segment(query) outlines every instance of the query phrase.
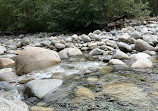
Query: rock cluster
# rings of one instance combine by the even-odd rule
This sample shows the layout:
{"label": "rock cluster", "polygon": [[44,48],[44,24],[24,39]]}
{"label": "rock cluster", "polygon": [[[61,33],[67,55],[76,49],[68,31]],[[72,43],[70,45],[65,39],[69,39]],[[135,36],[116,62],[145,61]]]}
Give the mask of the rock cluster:
{"label": "rock cluster", "polygon": [[[71,35],[64,35],[54,36],[50,33],[45,33],[30,35],[21,35],[13,37],[7,36],[0,38],[0,82],[1,80],[0,87],[9,84],[8,89],[2,88],[4,90],[0,92],[0,104],[2,108],[2,111],[14,111],[12,110],[21,111],[28,111],[28,108],[21,107],[10,100],[6,100],[7,96],[2,95],[10,93],[8,94],[14,95],[10,98],[14,98],[15,93],[19,95],[20,101],[22,100],[19,90],[25,92],[25,94],[30,95],[40,99],[44,98],[48,94],[54,92],[62,86],[67,75],[66,74],[64,64],[62,70],[64,70],[61,74],[60,72],[53,76],[48,77],[44,77],[44,75],[40,75],[40,71],[47,70],[53,74],[48,68],[54,68],[62,62],[66,60],[70,62],[76,62],[79,60],[75,58],[86,57],[81,61],[90,60],[96,60],[100,62],[104,63],[104,67],[96,69],[102,77],[103,76],[107,75],[115,70],[112,66],[127,67],[133,70],[138,69],[143,69],[152,68],[156,66],[156,62],[155,56],[157,55],[158,47],[158,22],[153,22],[152,24],[136,26],[132,27],[127,27],[120,30],[114,30],[110,32],[103,31],[97,30],[92,33],[79,35],[75,34]],[[115,83],[103,86],[103,93],[118,100],[125,101],[133,104],[138,101],[140,105],[142,101],[143,102],[148,102],[146,99],[147,94],[142,92],[136,85],[129,83],[122,82],[118,83]],[[92,101],[96,100],[94,92],[88,88],[81,86],[75,90],[74,96],[77,97],[73,100],[88,100]],[[100,79],[90,70],[86,70],[84,75],[94,75],[89,77],[84,78],[86,82],[93,86],[93,84],[97,83]],[[29,110],[34,111],[41,109],[44,110],[53,111],[53,109],[45,107],[34,106]],[[74,66],[67,66],[67,69],[72,69],[74,74],[76,70]],[[77,76],[78,77],[72,79],[77,81],[81,77]],[[20,89],[15,89],[11,87],[17,87]],[[84,72],[85,69],[81,71]],[[36,72],[36,75],[33,73]]]}

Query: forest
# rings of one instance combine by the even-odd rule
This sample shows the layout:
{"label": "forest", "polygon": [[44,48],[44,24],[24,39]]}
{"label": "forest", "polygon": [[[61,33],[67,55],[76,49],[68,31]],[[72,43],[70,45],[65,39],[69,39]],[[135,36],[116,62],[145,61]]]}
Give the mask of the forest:
{"label": "forest", "polygon": [[86,30],[91,30],[90,28],[95,29],[95,28],[99,28],[101,26],[105,26],[106,28],[106,24],[117,19],[117,17],[125,16],[129,19],[146,17],[151,16],[151,17],[156,16],[157,16],[158,12],[157,7],[158,9],[158,0],[0,0],[0,31],[21,32],[32,32],[30,33],[37,32],[74,32]]}

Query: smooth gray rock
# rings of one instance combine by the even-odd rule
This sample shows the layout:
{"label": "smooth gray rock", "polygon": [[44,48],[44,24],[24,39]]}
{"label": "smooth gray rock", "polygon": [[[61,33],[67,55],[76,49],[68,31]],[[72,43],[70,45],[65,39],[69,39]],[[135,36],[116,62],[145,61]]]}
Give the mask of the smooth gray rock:
{"label": "smooth gray rock", "polygon": [[59,79],[46,79],[42,80],[34,80],[27,83],[26,86],[26,88],[27,86],[26,91],[28,87],[31,91],[31,93],[32,93],[39,98],[41,98],[46,95],[46,94],[54,91],[60,87],[62,85],[63,81]]}
{"label": "smooth gray rock", "polygon": [[146,42],[140,39],[139,39],[135,41],[135,50],[140,51],[150,50],[151,51],[155,50],[155,48]]}
{"label": "smooth gray rock", "polygon": [[115,55],[112,57],[115,59],[129,59],[129,56],[125,53],[119,50],[117,50]]}
{"label": "smooth gray rock", "polygon": [[127,52],[131,52],[132,51],[132,47],[129,45],[123,42],[118,42],[117,46],[118,46],[120,50],[127,53]]}
{"label": "smooth gray rock", "polygon": [[82,36],[83,41],[86,42],[90,42],[91,40],[92,39],[88,36],[84,34]]}

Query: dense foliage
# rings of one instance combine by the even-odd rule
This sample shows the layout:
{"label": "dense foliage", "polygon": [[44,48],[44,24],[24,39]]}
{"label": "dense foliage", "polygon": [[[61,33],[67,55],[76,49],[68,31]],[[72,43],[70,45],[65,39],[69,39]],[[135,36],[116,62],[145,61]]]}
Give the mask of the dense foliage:
{"label": "dense foliage", "polygon": [[148,16],[150,12],[148,9],[148,3],[144,1],[138,0],[0,0],[0,30],[3,31],[24,31],[29,32],[50,31],[73,31],[86,30],[87,28],[94,27],[105,24],[110,21],[112,21],[114,17],[125,15],[129,15],[127,16],[133,18],[143,16]]}

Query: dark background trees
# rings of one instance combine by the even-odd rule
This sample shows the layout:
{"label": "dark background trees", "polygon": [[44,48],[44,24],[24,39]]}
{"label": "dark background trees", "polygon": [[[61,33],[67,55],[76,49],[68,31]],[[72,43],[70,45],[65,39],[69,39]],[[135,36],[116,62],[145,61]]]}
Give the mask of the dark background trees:
{"label": "dark background trees", "polygon": [[0,31],[29,32],[41,32],[39,31],[45,32],[43,31],[52,32],[56,31],[65,32],[69,32],[67,31],[73,32],[82,31],[92,29],[92,30],[96,29],[105,24],[116,19],[117,17],[121,16],[128,15],[129,18],[138,18],[144,16],[152,15],[157,15],[158,13],[157,9],[158,5],[158,0],[151,0],[153,1],[145,0],[92,0],[0,0]]}

